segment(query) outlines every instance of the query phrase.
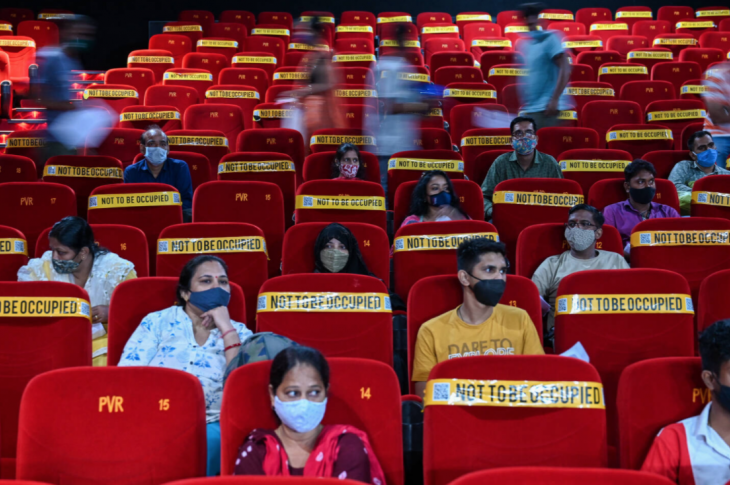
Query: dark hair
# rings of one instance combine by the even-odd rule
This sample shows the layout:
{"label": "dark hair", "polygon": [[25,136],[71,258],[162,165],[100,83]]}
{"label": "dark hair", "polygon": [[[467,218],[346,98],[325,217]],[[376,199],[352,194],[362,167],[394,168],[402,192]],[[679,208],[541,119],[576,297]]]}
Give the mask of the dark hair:
{"label": "dark hair", "polygon": [[506,253],[506,248],[503,243],[484,238],[474,238],[462,242],[457,249],[457,266],[458,270],[464,270],[471,274],[474,267],[479,261],[482,255],[486,253],[494,253],[501,254],[504,258],[507,265],[509,268],[509,262]]}
{"label": "dark hair", "polygon": [[143,147],[146,143],[145,137],[148,132],[154,130],[159,130],[166,138],[166,135],[164,131],[159,125],[155,124],[150,124],[152,125],[148,125],[144,132],[141,134],[140,138],[140,142]]}
{"label": "dark hair", "polygon": [[334,159],[332,163],[332,178],[336,178],[340,176],[340,171],[336,163],[337,161],[341,161],[342,159],[348,151],[355,151],[360,162],[356,176],[357,179],[364,180],[365,178],[365,169],[364,165],[360,159],[361,157],[360,150],[354,144],[350,143],[342,143],[338,148],[335,155]]}
{"label": "dark hair", "polygon": [[730,319],[724,319],[716,322],[703,331],[699,338],[699,351],[702,362],[703,370],[708,370],[719,376],[722,364],[730,359]]}
{"label": "dark hair", "polygon": [[605,218],[601,212],[593,206],[586,204],[578,204],[570,208],[569,215],[571,215],[576,212],[580,210],[584,210],[589,212],[592,214],[593,220],[597,228],[601,228],[605,222]]}
{"label": "dark hair", "polygon": [[93,257],[109,253],[108,249],[97,245],[94,236],[93,231],[87,221],[82,218],[74,216],[70,216],[62,219],[53,226],[48,237],[57,239],[63,245],[73,249],[77,253],[85,247],[89,248],[90,252]]}
{"label": "dark hair", "polygon": [[625,181],[628,182],[639,172],[645,170],[649,172],[656,177],[656,171],[652,163],[642,159],[636,159],[626,166],[624,170],[625,177]]}
{"label": "dark hair", "polygon": [[687,144],[690,151],[694,151],[693,150],[694,141],[698,138],[700,138],[706,136],[710,136],[712,139],[712,135],[711,133],[707,131],[701,130],[691,134],[688,140]]}
{"label": "dark hair", "polygon": [[321,230],[314,244],[315,273],[331,273],[321,261],[321,251],[326,248],[327,243],[333,239],[337,239],[346,247],[349,254],[349,258],[346,264],[339,273],[375,276],[368,269],[361,254],[357,240],[350,230],[344,226],[338,223],[331,223]]}
{"label": "dark hair", "polygon": [[313,348],[302,346],[292,346],[281,351],[275,356],[271,365],[270,374],[270,384],[274,392],[278,389],[287,373],[298,364],[309,365],[319,373],[326,390],[329,386],[329,366],[324,356],[317,350]]}
{"label": "dark hair", "polygon": [[524,122],[528,122],[532,123],[533,127],[533,129],[537,132],[538,128],[534,119],[530,117],[520,116],[518,116],[511,121],[510,126],[510,132],[512,133],[514,129],[514,126],[518,123]]}
{"label": "dark hair", "polygon": [[394,36],[399,50],[404,50],[405,48],[406,37],[407,29],[405,25],[401,23],[397,23],[395,29]]}
{"label": "dark hair", "polygon": [[437,176],[441,176],[445,178],[447,182],[449,192],[451,195],[451,206],[459,210],[463,214],[460,204],[459,198],[448,175],[444,172],[440,170],[431,170],[423,173],[421,178],[414,188],[411,198],[411,203],[409,215],[415,215],[422,216],[428,213],[429,203],[427,193],[427,187],[433,177]]}
{"label": "dark hair", "polygon": [[537,16],[545,9],[545,5],[542,3],[528,3],[520,5],[520,8],[525,18],[532,16]]}
{"label": "dark hair", "polygon": [[218,262],[223,268],[227,276],[228,273],[228,268],[226,263],[219,257],[211,255],[199,255],[187,262],[181,271],[178,283],[176,296],[177,304],[185,308],[186,302],[182,297],[182,292],[191,292],[191,280],[199,266],[207,262]]}

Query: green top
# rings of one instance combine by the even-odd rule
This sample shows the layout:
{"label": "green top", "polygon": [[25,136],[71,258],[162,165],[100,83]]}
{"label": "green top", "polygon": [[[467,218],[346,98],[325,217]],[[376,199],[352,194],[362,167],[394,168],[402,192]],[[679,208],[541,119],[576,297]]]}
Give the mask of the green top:
{"label": "green top", "polygon": [[534,160],[532,164],[527,170],[523,170],[517,161],[517,155],[515,151],[501,155],[495,159],[482,185],[482,189],[484,200],[485,219],[491,218],[492,214],[492,198],[496,185],[502,181],[519,178],[563,178],[560,167],[555,158],[547,154],[542,153],[536,150]]}

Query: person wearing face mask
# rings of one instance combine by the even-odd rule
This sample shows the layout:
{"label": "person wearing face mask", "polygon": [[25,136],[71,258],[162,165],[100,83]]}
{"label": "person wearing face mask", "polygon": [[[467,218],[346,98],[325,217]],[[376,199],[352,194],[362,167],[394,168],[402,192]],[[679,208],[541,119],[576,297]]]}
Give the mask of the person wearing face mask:
{"label": "person wearing face mask", "polygon": [[365,167],[360,161],[360,153],[358,148],[354,145],[350,143],[343,143],[336,152],[332,167],[332,179],[339,180],[365,180]]}
{"label": "person wearing face mask", "polygon": [[354,274],[372,276],[364,262],[357,240],[348,228],[338,223],[331,223],[321,231],[316,240],[314,250],[315,264],[314,273],[331,273]]}
{"label": "person wearing face mask", "polygon": [[448,175],[445,172],[438,170],[425,171],[414,188],[411,200],[411,205],[408,217],[402,222],[401,227],[418,222],[434,222],[470,219],[461,209],[459,198]]}
{"label": "person wearing face mask", "polygon": [[716,485],[728,483],[730,479],[730,320],[719,320],[706,329],[699,337],[699,349],[702,365],[701,379],[713,397],[700,414],[667,426],[659,431],[645,459],[641,471],[664,476],[677,485]]}
{"label": "person wearing face mask", "polygon": [[350,425],[322,425],[328,403],[329,383],[329,368],[326,360],[319,351],[308,347],[294,346],[280,351],[271,362],[269,393],[272,409],[280,425],[275,429],[254,429],[240,448],[235,463],[234,475],[295,476],[348,479],[374,485],[385,485],[384,474],[365,433]]}
{"label": "person wearing face mask", "polygon": [[690,160],[681,161],[674,166],[669,176],[669,180],[675,184],[680,200],[681,215],[690,215],[692,187],[697,180],[709,175],[730,175],[730,171],[718,165],[718,153],[712,135],[707,131],[699,131],[692,134],[688,140],[689,156]]}
{"label": "person wearing face mask", "polygon": [[492,215],[492,198],[497,184],[503,181],[518,178],[563,178],[560,167],[554,157],[536,150],[538,142],[537,132],[538,126],[533,118],[520,116],[510,122],[510,128],[512,135],[511,143],[515,151],[498,156],[490,168],[482,185],[482,189],[484,200],[485,219],[490,219]]}
{"label": "person wearing face mask", "polygon": [[227,266],[221,258],[209,255],[199,255],[187,262],[180,274],[177,290],[177,303],[171,307],[147,315],[128,340],[119,362],[118,366],[146,366],[170,368],[188,372],[199,379],[205,395],[208,451],[207,456],[207,471],[209,476],[220,474],[220,412],[223,390],[224,374],[227,366],[238,354],[242,344],[252,333],[245,325],[231,319],[227,307],[230,300],[230,286]]}
{"label": "person wearing face mask", "polygon": [[85,289],[89,296],[91,306],[92,340],[92,362],[94,366],[107,366],[107,338],[106,325],[108,318],[110,299],[115,288],[122,282],[137,277],[133,264],[104,248],[97,245],[91,228],[85,220],[79,217],[67,217],[53,225],[48,237],[50,250],[45,252],[40,258],[31,259],[26,266],[21,267],[18,272],[18,281],[59,281],[77,285]]}
{"label": "person wearing face mask", "polygon": [[438,363],[449,359],[481,355],[540,355],[544,353],[535,325],[524,310],[499,303],[505,290],[508,266],[505,245],[481,237],[464,241],[457,249],[458,278],[463,290],[463,303],[457,308],[432,319],[422,325],[418,332],[415,348],[412,379],[415,383],[416,394],[423,396],[430,371]]}
{"label": "person wearing face mask", "polygon": [[139,161],[127,167],[124,172],[124,183],[162,183],[170,185],[177,189],[181,197],[184,221],[189,223],[192,219],[192,199],[193,193],[192,182],[189,168],[186,162],[169,158],[169,146],[167,136],[158,125],[150,125],[140,139],[140,152],[146,156]]}
{"label": "person wearing face mask", "polygon": [[655,183],[656,171],[653,165],[649,162],[638,158],[625,167],[624,171],[625,177],[624,188],[628,196],[627,200],[606,206],[604,210],[605,222],[618,230],[622,238],[625,256],[628,257],[630,252],[630,236],[633,228],[640,222],[647,219],[680,217],[679,213],[672,207],[652,201],[656,193]]}
{"label": "person wearing face mask", "polygon": [[[603,269],[628,269],[629,267],[622,255],[608,251],[596,250],[596,243],[601,237],[603,233],[604,216],[595,208],[586,204],[579,204],[570,208],[568,221],[565,225],[564,236],[570,246],[570,250],[548,258],[540,265],[532,276],[532,280],[537,287],[543,301],[553,309],[558,287],[561,280],[568,275],[581,271]],[[550,334],[554,326],[554,318],[553,311],[548,311],[546,336]]]}

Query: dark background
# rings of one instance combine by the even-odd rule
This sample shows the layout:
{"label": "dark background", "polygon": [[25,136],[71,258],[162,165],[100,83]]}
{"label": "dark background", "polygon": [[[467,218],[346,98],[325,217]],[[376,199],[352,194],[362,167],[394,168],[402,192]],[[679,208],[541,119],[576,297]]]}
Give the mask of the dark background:
{"label": "dark background", "polygon": [[[202,9],[211,11],[217,16],[224,10],[247,10],[257,14],[261,11],[288,11],[296,18],[304,10],[323,10],[333,12],[337,18],[343,10],[365,10],[375,13],[386,11],[407,11],[414,17],[422,11],[444,11],[455,15],[460,12],[473,11],[486,11],[495,18],[500,11],[516,9],[523,0],[515,1],[500,0],[488,2],[469,1],[447,2],[432,0],[400,0],[396,2],[385,0],[350,1],[332,0],[268,0],[260,2],[241,2],[201,0],[152,1],[146,0],[111,0],[93,1],[71,0],[55,2],[27,0],[7,0],[3,6],[15,6],[32,9],[37,14],[43,8],[68,9],[75,13],[88,15],[98,22],[97,42],[93,50],[83,58],[86,69],[107,69],[126,66],[127,55],[133,50],[147,48],[149,21],[174,21],[181,10],[190,9]],[[570,0],[554,1],[544,1],[548,8],[564,8],[574,12],[583,7],[605,7],[615,11],[618,7],[639,5],[651,7],[655,14],[659,7],[666,5],[689,5],[695,8],[725,4],[729,2],[707,0],[696,2],[677,2],[665,3],[657,1],[606,0],[599,2]]]}

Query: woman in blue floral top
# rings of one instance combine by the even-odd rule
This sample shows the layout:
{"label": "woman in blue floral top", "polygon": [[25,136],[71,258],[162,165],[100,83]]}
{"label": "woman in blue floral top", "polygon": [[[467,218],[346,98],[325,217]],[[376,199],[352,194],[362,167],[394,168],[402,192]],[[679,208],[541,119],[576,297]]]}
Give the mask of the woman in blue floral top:
{"label": "woman in blue floral top", "polygon": [[227,308],[230,298],[230,288],[227,265],[219,257],[203,255],[190,260],[181,272],[177,292],[177,304],[169,308],[147,315],[127,342],[118,366],[151,366],[178,369],[192,374],[200,380],[205,396],[207,415],[208,475],[217,475],[220,470],[220,425],[219,420],[223,389],[223,378],[227,364],[238,354],[241,344],[252,332],[243,324],[231,320]]}

